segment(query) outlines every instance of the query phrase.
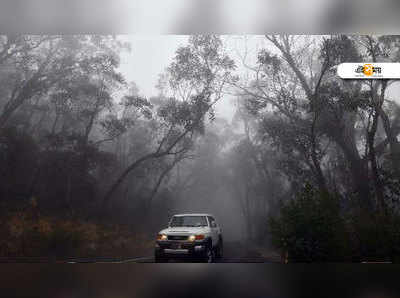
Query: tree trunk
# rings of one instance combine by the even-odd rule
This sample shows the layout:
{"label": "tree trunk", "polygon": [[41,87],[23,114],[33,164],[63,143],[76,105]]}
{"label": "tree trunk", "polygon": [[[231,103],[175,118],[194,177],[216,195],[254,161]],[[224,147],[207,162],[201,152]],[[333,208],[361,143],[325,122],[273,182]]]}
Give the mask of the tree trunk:
{"label": "tree trunk", "polygon": [[351,145],[349,146],[354,148],[348,148],[349,144],[342,144],[341,147],[348,162],[352,178],[352,181],[355,193],[356,193],[359,201],[360,207],[365,208],[371,211],[373,210],[373,206],[370,195],[369,188],[369,184],[368,169],[363,161],[359,156],[354,154],[355,148]]}
{"label": "tree trunk", "polygon": [[66,204],[71,217],[72,217],[74,213],[73,210],[71,203],[71,192],[72,190],[71,175],[69,170],[67,173],[66,191],[65,198],[65,202]]}
{"label": "tree trunk", "polygon": [[56,128],[59,118],[60,114],[58,113],[56,113],[56,116],[53,122],[51,131],[51,135],[54,136],[55,134]]}
{"label": "tree trunk", "polygon": [[380,178],[379,173],[375,150],[374,144],[375,136],[377,130],[378,122],[378,117],[379,115],[377,111],[375,111],[373,117],[373,121],[371,131],[367,132],[367,140],[368,144],[369,152],[368,156],[370,161],[372,174],[377,198],[380,208],[382,212],[386,212],[386,207],[383,190],[383,186]]}
{"label": "tree trunk", "polygon": [[330,135],[342,150],[348,164],[352,179],[354,191],[357,195],[360,207],[372,211],[373,209],[369,188],[369,183],[368,168],[359,153],[355,142],[354,131],[354,114],[348,114],[344,127],[336,127],[327,131],[327,134]]}
{"label": "tree trunk", "polygon": [[26,101],[31,98],[40,91],[38,88],[38,83],[44,71],[54,53],[50,53],[46,59],[39,68],[32,76],[32,77],[27,80],[21,88],[14,88],[11,96],[8,102],[3,109],[2,113],[0,116],[0,128],[3,127],[16,110]]}
{"label": "tree trunk", "polygon": [[143,163],[146,161],[157,157],[157,153],[152,153],[144,156],[140,158],[134,162],[127,168],[126,168],[116,181],[114,182],[110,188],[106,193],[102,201],[102,204],[101,209],[104,210],[106,209],[113,194],[119,186],[125,179],[129,173],[138,167]]}
{"label": "tree trunk", "polygon": [[400,178],[400,145],[398,141],[397,140],[397,133],[394,132],[392,127],[391,126],[389,118],[385,111],[380,106],[379,113],[379,114],[382,120],[383,125],[389,145],[391,161],[392,163],[392,168],[394,173],[397,178]]}
{"label": "tree trunk", "polygon": [[245,210],[246,215],[247,227],[247,239],[251,241],[252,241],[253,237],[253,229],[251,217],[249,194],[250,190],[249,189],[249,185],[246,185],[245,200],[245,206],[246,212]]}
{"label": "tree trunk", "polygon": [[[203,115],[195,121],[193,126],[188,128],[183,132],[162,152],[162,146],[166,138],[162,140],[158,149],[154,152],[143,156],[135,161],[128,167],[127,167],[119,177],[112,185],[109,190],[105,195],[102,202],[102,209],[104,210],[107,206],[113,194],[119,186],[122,183],[129,173],[146,161],[154,158],[158,158],[170,154],[171,152],[182,139],[197,126]],[[173,154],[177,153],[172,153]]]}
{"label": "tree trunk", "polygon": [[153,200],[158,191],[158,190],[167,174],[173,169],[178,162],[182,160],[182,158],[177,158],[169,165],[162,171],[159,177],[150,194],[150,195],[147,200],[147,211],[150,212],[151,210]]}

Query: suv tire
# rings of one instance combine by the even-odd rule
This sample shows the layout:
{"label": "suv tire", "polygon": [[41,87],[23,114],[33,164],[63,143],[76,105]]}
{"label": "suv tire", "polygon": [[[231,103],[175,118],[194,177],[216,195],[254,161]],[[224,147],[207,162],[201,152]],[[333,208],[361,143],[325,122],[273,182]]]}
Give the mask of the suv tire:
{"label": "suv tire", "polygon": [[213,249],[212,248],[211,244],[209,245],[207,245],[204,255],[204,262],[207,263],[212,263],[214,262],[215,254]]}
{"label": "suv tire", "polygon": [[223,241],[221,237],[219,239],[218,245],[216,249],[216,258],[220,259],[221,258],[223,257]]}

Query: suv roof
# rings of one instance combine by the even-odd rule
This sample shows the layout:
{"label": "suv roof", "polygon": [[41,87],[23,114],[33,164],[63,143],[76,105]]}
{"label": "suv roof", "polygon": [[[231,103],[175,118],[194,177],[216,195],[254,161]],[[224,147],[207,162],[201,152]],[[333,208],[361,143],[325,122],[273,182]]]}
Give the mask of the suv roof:
{"label": "suv roof", "polygon": [[188,213],[184,214],[176,214],[172,216],[179,216],[177,217],[184,216],[208,216],[215,217],[211,214],[203,213]]}

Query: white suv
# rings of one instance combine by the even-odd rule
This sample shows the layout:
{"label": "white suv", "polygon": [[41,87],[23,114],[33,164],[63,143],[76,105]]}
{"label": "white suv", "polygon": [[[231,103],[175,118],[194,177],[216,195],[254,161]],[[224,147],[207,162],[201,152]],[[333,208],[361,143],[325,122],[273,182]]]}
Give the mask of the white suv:
{"label": "white suv", "polygon": [[166,262],[169,258],[186,257],[193,257],[208,262],[213,262],[215,257],[222,258],[223,248],[223,242],[221,229],[217,224],[214,218],[211,214],[177,214],[172,217],[167,228],[162,230],[158,233],[155,248],[155,262]]}

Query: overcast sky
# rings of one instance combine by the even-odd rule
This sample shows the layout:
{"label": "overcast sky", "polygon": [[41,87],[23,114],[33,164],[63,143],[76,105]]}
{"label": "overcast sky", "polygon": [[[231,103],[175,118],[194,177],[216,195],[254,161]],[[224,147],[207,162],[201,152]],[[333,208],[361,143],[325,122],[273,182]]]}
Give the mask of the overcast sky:
{"label": "overcast sky", "polygon": [[[184,35],[125,35],[120,37],[131,44],[131,51],[122,54],[120,70],[124,75],[128,82],[134,81],[139,89],[141,95],[148,97],[156,95],[158,92],[155,87],[158,81],[158,77],[171,62],[178,47],[187,45],[188,36]],[[251,50],[248,54],[250,57],[256,57],[255,53],[257,50],[262,38],[258,36],[252,36],[248,37],[242,36],[222,36],[223,40],[229,50],[229,55],[237,61],[238,71],[244,71],[240,64],[240,60],[237,54],[245,52],[244,46],[246,43]],[[216,115],[230,120],[235,112],[234,99],[231,95],[225,95],[216,106]]]}
{"label": "overcast sky", "polygon": [[141,94],[147,97],[157,94],[155,86],[157,84],[158,76],[169,64],[174,56],[176,49],[180,46],[184,46],[187,42],[188,37],[181,35],[130,35],[121,37],[128,41],[131,45],[131,53],[124,53],[122,56],[120,70],[124,74],[128,81],[133,81],[138,85]]}
{"label": "overcast sky", "polygon": [[[158,77],[171,62],[178,47],[183,46],[187,44],[188,36],[182,35],[128,35],[121,38],[126,39],[131,45],[131,51],[122,55],[120,70],[125,76],[127,80],[135,82],[139,89],[141,95],[148,97],[156,95],[158,92],[155,87],[158,81]],[[226,96],[220,100],[216,108],[216,115],[230,120],[234,112],[233,98],[230,96]]]}
{"label": "overcast sky", "polygon": [[[158,81],[158,77],[171,62],[178,47],[187,45],[188,36],[184,35],[125,35],[120,37],[131,44],[131,51],[122,53],[120,70],[124,75],[128,82],[134,81],[139,89],[141,95],[148,97],[156,95],[158,92],[155,87]],[[235,36],[222,36],[224,43],[229,50],[228,53],[236,62],[238,72],[244,75],[246,70],[242,63],[243,54],[247,52],[247,56],[246,60],[250,65],[254,63],[256,54],[261,46],[266,47],[265,40],[262,36]],[[229,95],[225,95],[216,106],[216,116],[225,118],[230,121],[235,111],[234,97]],[[389,97],[399,103],[400,84],[396,82],[388,91]]]}

